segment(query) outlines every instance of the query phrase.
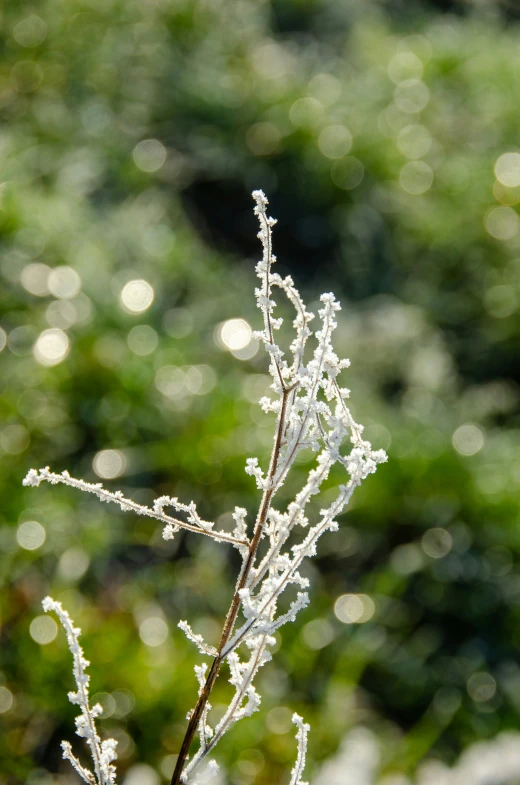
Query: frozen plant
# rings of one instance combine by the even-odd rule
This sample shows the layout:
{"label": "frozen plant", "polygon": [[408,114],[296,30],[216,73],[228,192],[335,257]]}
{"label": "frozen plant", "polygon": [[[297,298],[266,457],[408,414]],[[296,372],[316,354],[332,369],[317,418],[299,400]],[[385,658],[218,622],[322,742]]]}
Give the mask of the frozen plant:
{"label": "frozen plant", "polygon": [[[339,386],[338,375],[350,362],[338,359],[331,342],[340,305],[332,293],[322,294],[314,348],[307,359],[306,347],[313,334],[309,326],[315,315],[308,312],[290,276],[283,278],[273,271],[272,229],[277,221],[266,214],[267,200],[262,191],[254,191],[255,213],[259,220],[263,257],[255,269],[261,284],[255,292],[264,327],[254,335],[268,351],[273,397],[260,400],[263,411],[277,415],[271,457],[266,472],[255,457],[247,459],[246,472],[254,478],[261,497],[251,533],[245,509],[236,506],[233,516],[236,525],[232,535],[216,530],[213,523],[200,519],[195,503],[184,504],[174,497],[160,496],[151,508],[139,505],[116,492],[71,477],[68,472],[54,473],[48,469],[30,470],[23,483],[37,486],[43,481],[68,485],[96,495],[103,501],[116,503],[123,509],[164,522],[163,538],[170,540],[181,527],[236,546],[242,558],[242,565],[217,649],[210,646],[184,620],[178,625],[211,663],[195,667],[199,687],[198,700],[188,716],[188,724],[170,785],[190,784],[199,766],[214,750],[218,742],[234,723],[257,710],[261,701],[253,683],[260,668],[271,659],[270,649],[275,642],[274,633],[308,604],[308,581],[299,571],[305,559],[315,554],[318,539],[326,532],[338,530],[337,518],[347,505],[355,488],[387,458],[383,450],[374,451],[362,435],[364,429],[355,422],[346,403],[350,391]],[[317,454],[315,466],[309,472],[305,483],[284,510],[272,506],[299,453],[308,447]],[[295,308],[294,336],[288,361],[274,337],[283,320],[274,316],[274,289],[281,289]],[[210,726],[211,693],[224,661],[230,671],[229,681],[236,691],[226,711],[215,727]],[[312,522],[308,518],[311,499],[317,495],[335,463],[346,469],[347,481],[336,488],[334,500],[322,509]],[[298,757],[291,774],[290,785],[302,785],[308,727],[297,714],[292,718],[297,727]],[[286,612],[278,613],[278,602],[284,590],[295,585],[299,590]],[[297,543],[289,547],[288,539],[300,530],[304,531]],[[166,514],[165,507],[185,514],[186,520]],[[190,751],[196,734],[199,739],[199,747],[190,759]],[[257,554],[261,540],[266,541],[262,558]]]}
{"label": "frozen plant", "polygon": [[52,610],[56,613],[65,631],[69,648],[73,656],[73,672],[77,687],[77,692],[69,692],[68,696],[70,703],[79,705],[81,712],[76,719],[76,732],[78,736],[85,738],[90,750],[94,766],[95,774],[81,765],[78,759],[73,755],[70,742],[62,741],[63,758],[69,760],[74,768],[88,785],[115,785],[115,768],[112,763],[117,757],[115,749],[117,742],[114,738],[101,741],[96,728],[95,721],[102,713],[102,708],[99,703],[91,707],[89,701],[89,684],[90,678],[85,672],[89,662],[84,658],[84,654],[79,642],[80,629],[75,627],[71,619],[60,603],[47,596],[42,603],[43,609],[47,612]]}

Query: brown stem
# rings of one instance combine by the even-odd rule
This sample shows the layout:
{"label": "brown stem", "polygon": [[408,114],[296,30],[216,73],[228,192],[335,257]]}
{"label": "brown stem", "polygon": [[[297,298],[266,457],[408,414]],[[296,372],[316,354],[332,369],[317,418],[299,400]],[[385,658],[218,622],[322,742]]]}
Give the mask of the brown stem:
{"label": "brown stem", "polygon": [[170,785],[179,785],[181,781],[181,775],[187,759],[190,747],[215,682],[218,676],[221,664],[224,658],[222,652],[230,637],[240,608],[240,598],[239,591],[245,587],[254,562],[274,491],[273,481],[277,468],[284,429],[288,395],[292,388],[284,388],[278,422],[275,442],[273,448],[267,480],[267,487],[264,491],[255,526],[253,537],[250,543],[247,557],[229,609],[227,614],[217,652],[196,705],[190,717],[172,777]]}

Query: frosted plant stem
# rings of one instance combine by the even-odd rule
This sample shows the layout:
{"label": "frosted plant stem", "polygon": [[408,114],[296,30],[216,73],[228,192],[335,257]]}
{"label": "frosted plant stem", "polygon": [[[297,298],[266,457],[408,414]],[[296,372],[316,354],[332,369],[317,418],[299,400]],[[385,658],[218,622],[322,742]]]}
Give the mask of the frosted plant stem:
{"label": "frosted plant stem", "polygon": [[77,687],[77,692],[69,692],[68,696],[71,703],[79,706],[82,712],[76,719],[76,732],[78,736],[85,738],[87,744],[90,749],[94,765],[95,775],[83,766],[72,752],[70,742],[62,741],[63,758],[69,760],[73,767],[88,785],[115,785],[115,768],[111,762],[117,758],[115,750],[117,742],[113,739],[108,739],[102,742],[97,732],[95,721],[102,713],[102,708],[98,703],[91,707],[89,700],[89,677],[86,673],[86,669],[89,664],[79,643],[80,629],[75,627],[70,617],[61,604],[50,597],[46,597],[42,603],[43,609],[47,612],[51,610],[56,613],[65,631],[69,648],[73,656],[73,672]]}
{"label": "frosted plant stem", "polygon": [[[337,376],[351,364],[333,351],[332,336],[337,326],[336,313],[342,308],[332,292],[321,294],[319,311],[320,327],[314,334],[315,343],[311,358],[305,359],[306,340],[314,335],[308,325],[314,318],[305,305],[290,276],[283,278],[271,269],[277,258],[272,254],[272,228],[277,221],[266,213],[268,201],[262,191],[254,191],[255,213],[259,220],[263,254],[255,269],[261,283],[255,290],[257,305],[262,314],[263,329],[254,333],[268,354],[273,400],[264,395],[259,402],[264,412],[276,414],[272,451],[266,475],[255,456],[246,459],[246,473],[254,478],[261,497],[252,536],[248,537],[245,508],[236,507],[232,515],[236,525],[232,534],[215,530],[214,523],[202,519],[194,502],[183,503],[177,497],[161,496],[149,508],[125,497],[121,491],[109,492],[100,483],[94,484],[71,477],[67,470],[58,475],[47,468],[29,471],[23,483],[27,486],[39,486],[41,482],[67,485],[96,496],[102,501],[118,504],[121,509],[159,520],[164,524],[163,537],[169,541],[181,527],[233,545],[241,553],[242,563],[217,649],[209,645],[184,619],[178,625],[203,656],[212,658],[212,662],[194,666],[199,687],[197,701],[190,715],[170,785],[194,785],[192,775],[234,723],[258,710],[261,699],[253,684],[258,670],[271,660],[270,652],[276,641],[273,633],[289,622],[294,622],[299,611],[308,606],[309,594],[299,590],[289,605],[279,611],[278,602],[285,590],[291,587],[308,588],[309,580],[299,571],[304,560],[316,555],[318,539],[326,532],[338,530],[337,516],[342,513],[356,487],[387,459],[383,450],[373,450],[345,403],[350,390],[338,386]],[[83,673],[86,663],[76,638],[80,631],[72,627],[60,604],[48,599],[44,603],[62,615],[72,653],[81,660],[76,668],[78,692],[69,694],[71,701],[82,706],[82,715],[77,719],[78,731],[92,748],[95,774],[85,769],[73,754],[69,743],[63,742],[63,753],[88,785],[115,785],[115,739],[100,741],[95,730],[94,718],[102,711],[100,706],[89,707],[87,700],[88,677]],[[309,448],[318,456],[303,485],[284,510],[276,509],[273,502],[301,451]],[[274,289],[280,289],[295,308],[294,338],[289,348],[293,360],[288,362],[274,337],[284,321],[273,313],[277,303],[271,297]],[[210,697],[224,660],[228,663],[234,694],[225,712],[213,730],[208,723]],[[335,463],[346,470],[348,481],[337,487],[336,499],[317,514],[310,501],[321,492]],[[308,726],[297,714],[292,718],[297,727],[298,754],[289,785],[306,785],[301,778],[305,763]],[[288,542],[298,526],[308,532],[289,548]],[[197,752],[188,759],[196,732],[201,740]],[[165,514],[167,506],[186,516],[187,521]],[[262,559],[257,556],[262,537],[269,541]],[[235,629],[240,610],[245,620]],[[207,766],[217,767],[212,759]],[[249,659],[242,656],[249,649]]]}
{"label": "frosted plant stem", "polygon": [[[245,680],[243,684],[234,697],[231,702],[213,737],[205,749],[200,749],[198,754],[209,754],[226,732],[231,724],[234,713],[238,710],[246,694],[247,689],[250,685],[255,675],[263,652],[264,644],[261,644],[254,655],[249,678]],[[199,760],[195,758],[188,767],[191,770]],[[263,636],[265,642],[268,636]]]}
{"label": "frosted plant stem", "polygon": [[[269,297],[271,293],[271,282],[270,278],[271,272],[271,266],[273,261],[272,246],[272,224],[267,217],[265,213],[261,213],[259,216],[260,221],[263,226],[263,230],[265,234],[264,253],[264,261],[266,262],[265,281],[265,286],[266,296]],[[274,338],[271,312],[267,307],[264,311],[264,324],[271,344],[274,345]],[[277,358],[273,357],[280,386],[284,389],[284,382],[279,362]]]}
{"label": "frosted plant stem", "polygon": [[244,588],[247,582],[254,563],[260,540],[267,517],[274,489],[272,482],[277,469],[285,424],[287,400],[290,393],[290,389],[284,389],[282,394],[280,411],[277,424],[275,440],[271,457],[268,479],[258,514],[253,537],[249,546],[248,553],[229,609],[227,614],[216,657],[215,657],[196,705],[191,715],[173,774],[170,785],[179,785],[189,750],[203,713],[220,670],[221,664],[224,658],[223,651],[231,636],[240,607],[240,590]]}
{"label": "frosted plant stem", "polygon": [[301,778],[305,765],[305,761],[307,750],[307,737],[310,727],[307,723],[304,723],[302,717],[295,713],[294,712],[292,719],[293,724],[295,724],[297,728],[296,738],[298,743],[298,751],[296,763],[291,773],[290,785],[308,785],[308,783],[304,783]]}
{"label": "frosted plant stem", "polygon": [[138,514],[158,520],[166,524],[164,538],[171,539],[174,531],[180,528],[205,535],[219,541],[229,542],[235,545],[245,546],[249,544],[247,540],[239,539],[220,531],[213,531],[209,522],[202,522],[198,516],[190,519],[198,523],[189,523],[165,514],[163,510],[163,506],[175,504],[179,510],[190,510],[190,505],[181,505],[178,500],[167,497],[161,497],[155,500],[153,509],[127,498],[119,491],[114,493],[104,489],[100,483],[93,484],[71,477],[67,470],[59,474],[50,471],[48,466],[40,470],[30,469],[22,485],[29,486],[38,486],[43,480],[55,486],[60,483],[96,495],[101,501],[118,504],[123,511],[132,511]]}

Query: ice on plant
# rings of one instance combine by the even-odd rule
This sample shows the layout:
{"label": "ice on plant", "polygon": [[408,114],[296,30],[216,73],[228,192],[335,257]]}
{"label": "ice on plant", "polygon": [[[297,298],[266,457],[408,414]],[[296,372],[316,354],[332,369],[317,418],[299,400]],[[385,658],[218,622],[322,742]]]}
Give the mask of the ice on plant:
{"label": "ice on plant", "polygon": [[[340,374],[350,367],[349,360],[338,357],[332,345],[340,306],[333,293],[322,294],[314,333],[310,326],[317,317],[309,312],[290,276],[282,277],[272,269],[276,261],[272,246],[272,231],[277,221],[267,214],[268,199],[260,189],[253,194],[263,256],[255,268],[259,281],[255,294],[263,325],[252,334],[265,348],[269,365],[272,395],[259,401],[267,415],[276,414],[270,465],[262,467],[257,456],[247,458],[245,470],[254,480],[260,496],[257,513],[247,522],[247,510],[236,506],[233,516],[236,525],[232,534],[216,529],[212,522],[201,519],[194,502],[183,503],[176,497],[160,496],[151,507],[140,505],[118,492],[71,477],[67,471],[56,473],[47,468],[29,471],[23,484],[37,486],[42,482],[68,485],[97,496],[102,501],[116,503],[123,509],[161,522],[165,540],[184,529],[236,547],[242,556],[242,565],[218,647],[211,646],[183,619],[178,626],[208,661],[196,667],[199,699],[189,715],[185,741],[171,783],[193,783],[203,764],[206,768],[219,741],[236,722],[258,710],[262,700],[253,683],[260,669],[270,659],[277,629],[296,620],[298,613],[309,604],[308,580],[300,571],[305,560],[316,554],[320,536],[338,528],[338,517],[343,513],[356,488],[386,460],[385,451],[372,449],[346,403],[350,392],[338,382]],[[89,708],[84,671],[85,664],[72,623],[59,604],[49,599],[47,605],[55,611],[66,628],[79,687],[74,699],[82,707],[77,732],[86,737],[95,761],[95,775],[82,768],[66,742],[63,751],[86,782],[108,785],[114,781],[112,761],[116,753],[112,741],[100,742],[94,725],[98,707]],[[277,496],[301,451],[310,448],[316,455],[315,464],[290,503],[277,507]],[[228,667],[234,695],[214,728],[211,724],[210,693],[224,661]],[[275,292],[280,292],[294,306],[293,339],[286,354],[275,339],[283,320],[276,316]],[[306,785],[302,780],[309,727],[298,714],[294,714],[298,752],[290,780],[291,785]],[[317,516],[309,512],[311,500],[320,494],[334,464],[344,468],[345,478],[337,487]],[[280,600],[285,591],[293,592],[285,611],[279,609]],[[191,742],[197,732],[199,740],[198,750],[189,758]],[[267,542],[262,559],[256,557],[260,538]],[[300,539],[289,548],[288,540],[297,531]]]}

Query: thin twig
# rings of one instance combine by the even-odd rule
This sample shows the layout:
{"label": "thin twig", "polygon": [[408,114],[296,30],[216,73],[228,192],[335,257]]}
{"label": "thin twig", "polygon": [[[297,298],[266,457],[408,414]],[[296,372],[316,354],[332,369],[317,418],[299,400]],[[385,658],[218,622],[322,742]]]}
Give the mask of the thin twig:
{"label": "thin twig", "polygon": [[277,425],[276,436],[271,457],[267,483],[263,495],[258,514],[253,537],[249,546],[248,554],[229,609],[226,618],[218,648],[218,653],[214,659],[207,678],[196,705],[191,715],[172,777],[170,785],[179,785],[189,750],[205,707],[219,673],[220,667],[224,657],[223,652],[231,636],[240,606],[240,590],[244,588],[254,564],[261,536],[267,517],[274,489],[272,482],[277,469],[285,423],[286,408],[289,390],[285,389],[282,394],[280,412]]}
{"label": "thin twig", "polygon": [[168,515],[160,510],[141,505],[123,496],[121,492],[113,493],[103,488],[101,484],[94,484],[73,478],[66,470],[60,474],[50,472],[48,467],[39,471],[31,469],[22,484],[27,485],[39,485],[43,480],[55,484],[60,483],[96,495],[101,501],[116,503],[125,511],[132,511],[138,514],[158,520],[175,528],[183,528],[187,530],[205,535],[217,540],[243,546],[249,546],[249,541],[236,538],[225,533],[185,522]]}

